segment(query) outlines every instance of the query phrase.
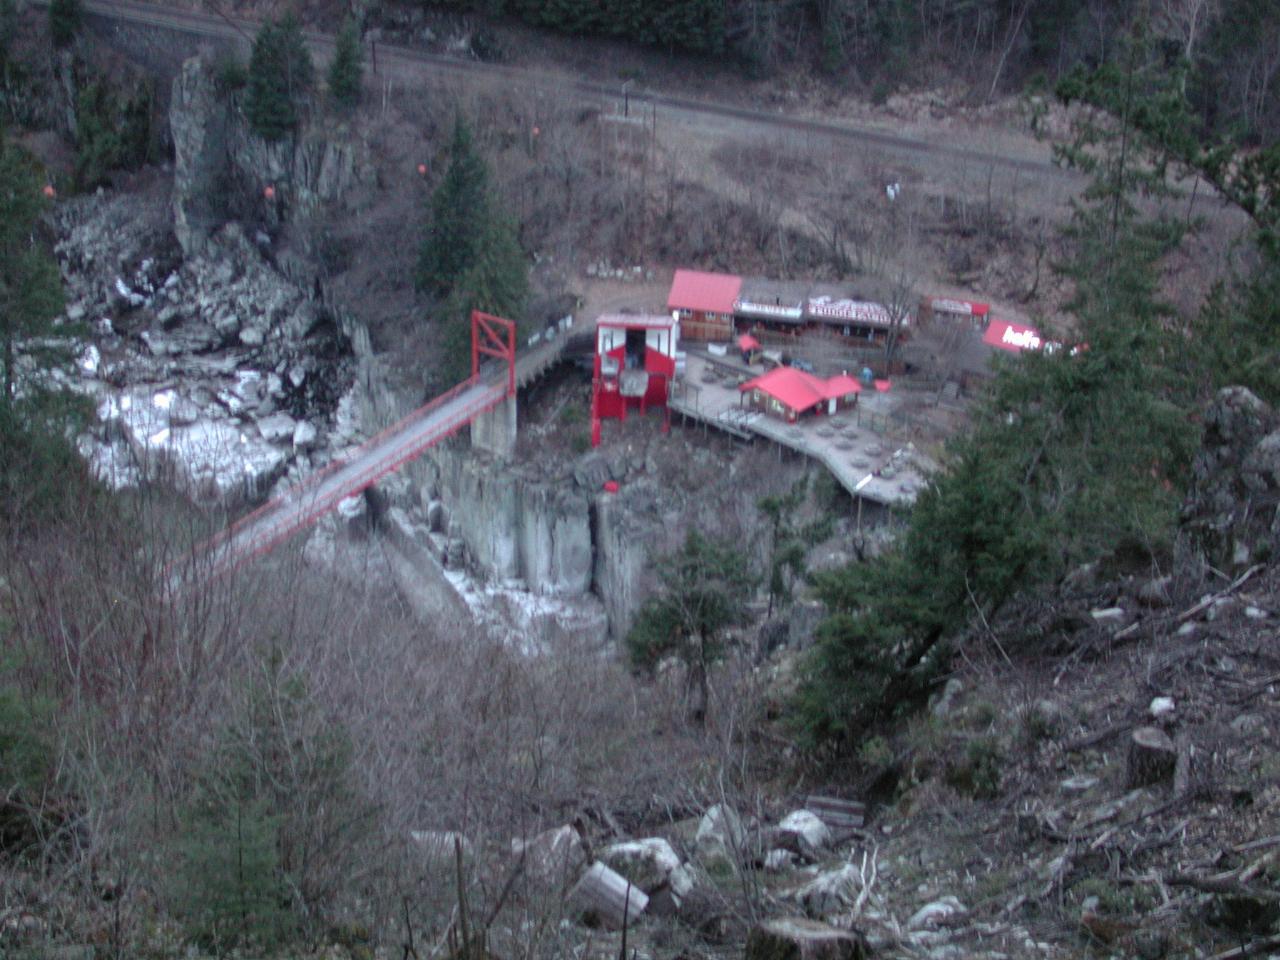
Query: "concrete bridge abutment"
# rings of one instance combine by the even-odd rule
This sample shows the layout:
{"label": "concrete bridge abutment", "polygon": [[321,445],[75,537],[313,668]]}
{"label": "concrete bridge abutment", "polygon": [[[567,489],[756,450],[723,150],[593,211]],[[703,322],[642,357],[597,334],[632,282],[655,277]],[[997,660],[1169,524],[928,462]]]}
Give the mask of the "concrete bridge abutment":
{"label": "concrete bridge abutment", "polygon": [[507,397],[492,409],[476,417],[471,424],[471,442],[473,449],[482,450],[500,459],[510,461],[514,456],[518,430],[517,407],[517,397],[512,395]]}

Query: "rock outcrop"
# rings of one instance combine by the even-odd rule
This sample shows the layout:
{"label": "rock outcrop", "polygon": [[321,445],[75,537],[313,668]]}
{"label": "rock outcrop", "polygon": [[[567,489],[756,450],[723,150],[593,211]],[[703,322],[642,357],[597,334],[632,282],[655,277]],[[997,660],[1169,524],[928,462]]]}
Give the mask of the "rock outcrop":
{"label": "rock outcrop", "polygon": [[346,124],[312,124],[295,135],[273,143],[254,135],[238,106],[235,96],[219,87],[214,67],[201,57],[188,59],[174,81],[170,111],[170,125],[175,154],[173,199],[174,231],[185,254],[199,253],[210,235],[230,218],[275,227],[285,220],[307,220],[322,204],[343,202],[359,188],[373,185],[376,175],[368,147]]}
{"label": "rock outcrop", "polygon": [[165,476],[200,501],[263,497],[287,469],[309,470],[333,456],[328,428],[340,398],[351,388],[353,369],[344,338],[303,291],[280,276],[234,222],[205,236],[199,251],[184,259],[177,257],[166,211],[155,198],[83,197],[60,206],[57,252],[66,273],[67,320],[91,327],[94,340],[85,346],[79,379],[71,386],[96,400],[101,428],[81,438],[80,447],[101,477],[115,485],[131,484],[144,475]]}
{"label": "rock outcrop", "polygon": [[1268,405],[1244,387],[1224,387],[1205,413],[1202,446],[1194,461],[1191,487],[1183,507],[1183,522],[1210,564],[1220,570],[1239,569],[1273,556],[1280,541],[1280,418]]}

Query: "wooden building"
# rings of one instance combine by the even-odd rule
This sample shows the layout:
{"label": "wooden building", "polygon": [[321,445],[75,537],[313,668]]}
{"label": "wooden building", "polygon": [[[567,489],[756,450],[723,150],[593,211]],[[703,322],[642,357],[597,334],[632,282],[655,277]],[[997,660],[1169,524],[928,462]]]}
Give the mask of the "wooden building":
{"label": "wooden building", "polygon": [[[853,287],[833,284],[815,284],[810,290],[806,303],[805,318],[810,326],[824,328],[848,339],[876,343],[883,342],[895,325],[895,319],[890,309],[881,303],[861,298]],[[899,338],[906,340],[912,329],[912,317],[906,315],[897,320]]]}
{"label": "wooden building", "polygon": [[739,388],[742,398],[752,406],[790,422],[796,422],[802,415],[811,412],[831,415],[845,407],[855,405],[863,385],[847,374],[840,374],[825,380],[792,367],[781,366],[744,383]]}
{"label": "wooden building", "polygon": [[919,318],[922,325],[936,322],[941,323],[967,324],[978,330],[982,330],[986,325],[990,316],[990,304],[986,303],[955,298],[935,297],[924,297],[921,302],[919,310]]}
{"label": "wooden building", "polygon": [[795,282],[750,278],[742,281],[740,290],[734,304],[734,316],[739,328],[760,329],[794,334],[802,328],[805,321],[804,310],[809,284]]}
{"label": "wooden building", "polygon": [[668,308],[680,325],[681,336],[688,340],[728,343],[732,340],[734,332],[734,311],[742,283],[741,277],[731,275],[680,269],[675,272],[668,300]]}

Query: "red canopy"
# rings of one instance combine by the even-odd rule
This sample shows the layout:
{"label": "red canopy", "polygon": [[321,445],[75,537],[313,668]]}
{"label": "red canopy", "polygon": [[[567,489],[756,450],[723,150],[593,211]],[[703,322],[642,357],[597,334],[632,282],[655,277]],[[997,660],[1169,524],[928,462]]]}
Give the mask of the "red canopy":
{"label": "red canopy", "polygon": [[742,282],[739,276],[680,269],[675,272],[668,300],[668,309],[675,310],[683,309],[697,311],[730,314],[734,313],[734,304],[739,294]]}
{"label": "red canopy", "polygon": [[760,349],[761,345],[759,341],[753,336],[749,334],[742,334],[737,341],[737,345],[741,351],[751,351]]}
{"label": "red canopy", "polygon": [[876,379],[874,382],[874,386],[877,392],[888,392],[891,388],[891,381],[888,379]]}

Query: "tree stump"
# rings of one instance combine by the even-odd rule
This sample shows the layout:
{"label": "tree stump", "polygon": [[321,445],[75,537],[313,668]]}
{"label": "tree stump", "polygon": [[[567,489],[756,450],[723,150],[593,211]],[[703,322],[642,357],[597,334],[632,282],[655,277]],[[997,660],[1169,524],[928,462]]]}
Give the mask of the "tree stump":
{"label": "tree stump", "polygon": [[867,955],[866,943],[856,931],[838,929],[819,922],[800,918],[782,918],[766,921],[750,931],[744,951],[744,960],[863,960]]}
{"label": "tree stump", "polygon": [[1127,761],[1127,787],[1132,789],[1165,781],[1173,776],[1177,760],[1177,749],[1168,735],[1156,727],[1145,726],[1136,729],[1131,733]]}
{"label": "tree stump", "polygon": [[569,900],[577,906],[586,919],[611,929],[619,929],[634,922],[636,917],[646,909],[649,899],[644,892],[598,860],[591,865],[570,894]]}

